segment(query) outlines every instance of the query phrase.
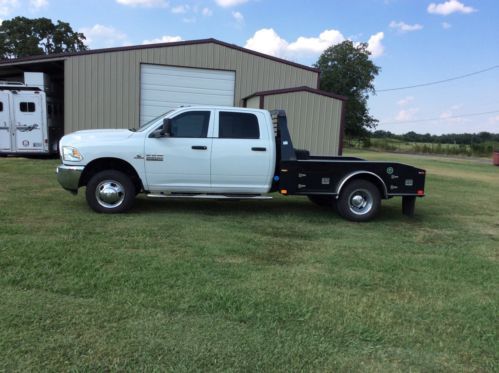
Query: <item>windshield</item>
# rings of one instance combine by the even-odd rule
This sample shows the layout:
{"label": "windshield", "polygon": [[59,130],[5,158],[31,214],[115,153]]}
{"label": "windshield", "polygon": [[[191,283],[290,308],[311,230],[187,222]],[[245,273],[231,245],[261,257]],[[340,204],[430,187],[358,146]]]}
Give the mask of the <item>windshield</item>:
{"label": "windshield", "polygon": [[166,112],[149,121],[142,126],[138,129],[137,128],[137,132],[142,132],[146,130],[156,123],[156,122],[167,114],[173,111],[174,110],[170,110]]}

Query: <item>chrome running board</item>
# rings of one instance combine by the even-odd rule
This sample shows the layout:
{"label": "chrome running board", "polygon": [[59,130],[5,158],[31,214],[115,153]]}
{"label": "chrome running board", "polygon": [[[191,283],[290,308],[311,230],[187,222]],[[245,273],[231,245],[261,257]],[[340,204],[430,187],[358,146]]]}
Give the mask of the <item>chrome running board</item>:
{"label": "chrome running board", "polygon": [[146,194],[148,198],[159,198],[182,199],[200,199],[223,200],[268,200],[273,198],[271,196],[257,195],[227,195],[205,194],[167,194],[155,193]]}

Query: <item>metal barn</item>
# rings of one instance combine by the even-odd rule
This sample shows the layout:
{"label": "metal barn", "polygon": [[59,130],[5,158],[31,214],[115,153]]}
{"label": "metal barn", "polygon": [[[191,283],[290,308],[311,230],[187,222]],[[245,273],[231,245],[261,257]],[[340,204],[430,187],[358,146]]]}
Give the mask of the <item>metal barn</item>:
{"label": "metal barn", "polygon": [[64,132],[68,133],[84,129],[137,127],[170,109],[183,105],[217,105],[259,107],[267,109],[283,109],[287,111],[290,129],[296,145],[301,148],[308,148],[312,154],[341,155],[345,98],[318,90],[319,70],[213,39],[198,40],[93,50],[76,53],[31,57],[0,62],[0,80],[20,80],[25,72],[45,72],[50,79],[55,92],[59,92],[64,108]]}

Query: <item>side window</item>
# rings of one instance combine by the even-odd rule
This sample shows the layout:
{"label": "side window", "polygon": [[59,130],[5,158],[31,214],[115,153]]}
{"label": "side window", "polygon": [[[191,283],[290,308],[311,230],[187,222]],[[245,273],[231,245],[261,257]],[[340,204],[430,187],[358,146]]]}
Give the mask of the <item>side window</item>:
{"label": "side window", "polygon": [[208,130],[210,115],[210,111],[193,111],[184,113],[172,118],[171,136],[181,138],[206,138]]}
{"label": "side window", "polygon": [[33,102],[20,102],[20,111],[23,112],[35,112],[35,103]]}
{"label": "side window", "polygon": [[255,114],[247,113],[224,112],[219,112],[219,138],[248,139],[257,139],[260,137],[258,120]]}
{"label": "side window", "polygon": [[0,112],[3,112],[3,103],[4,102],[0,101]]}

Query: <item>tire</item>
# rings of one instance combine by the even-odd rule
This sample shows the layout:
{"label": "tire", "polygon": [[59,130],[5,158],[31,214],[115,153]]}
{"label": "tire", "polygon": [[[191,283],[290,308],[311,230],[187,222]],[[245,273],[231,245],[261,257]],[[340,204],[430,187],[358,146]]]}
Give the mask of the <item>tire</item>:
{"label": "tire", "polygon": [[336,200],[334,196],[328,195],[307,195],[308,199],[313,203],[319,206],[324,207],[332,207],[334,208],[336,204]]}
{"label": "tire", "polygon": [[95,211],[101,213],[121,213],[130,209],[133,205],[136,193],[136,189],[129,176],[120,171],[114,170],[105,170],[93,175],[87,184],[86,191],[86,199],[89,206]]}
{"label": "tire", "polygon": [[368,181],[359,179],[349,182],[342,190],[337,204],[338,212],[343,218],[356,222],[362,222],[369,221],[377,215],[379,211],[381,203],[381,197],[378,188],[372,183]]}

